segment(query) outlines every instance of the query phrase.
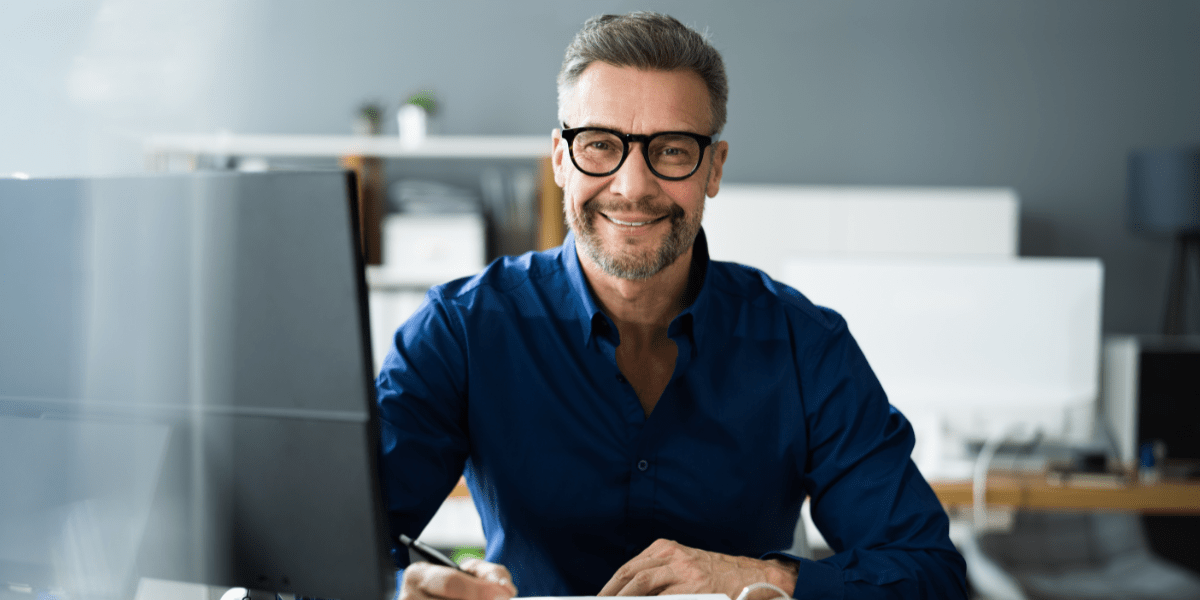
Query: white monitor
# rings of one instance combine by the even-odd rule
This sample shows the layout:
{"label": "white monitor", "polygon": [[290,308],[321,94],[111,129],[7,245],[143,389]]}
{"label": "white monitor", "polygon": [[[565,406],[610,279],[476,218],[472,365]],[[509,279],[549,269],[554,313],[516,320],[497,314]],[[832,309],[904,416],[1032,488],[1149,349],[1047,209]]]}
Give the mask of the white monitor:
{"label": "white monitor", "polygon": [[734,184],[721,186],[720,193],[706,202],[704,225],[712,257],[753,266],[777,278],[781,276],[783,264],[789,257],[814,255],[932,257],[964,256],[973,257],[1015,257],[1020,204],[1014,191],[1007,188],[949,188],[821,186],[782,186]]}
{"label": "white monitor", "polygon": [[841,312],[894,405],[915,422],[935,421],[955,436],[980,439],[1016,424],[1024,424],[1052,438],[1073,442],[1090,439],[1097,396],[1103,268],[1098,259],[926,259],[807,258],[787,260],[781,278],[816,303]]}

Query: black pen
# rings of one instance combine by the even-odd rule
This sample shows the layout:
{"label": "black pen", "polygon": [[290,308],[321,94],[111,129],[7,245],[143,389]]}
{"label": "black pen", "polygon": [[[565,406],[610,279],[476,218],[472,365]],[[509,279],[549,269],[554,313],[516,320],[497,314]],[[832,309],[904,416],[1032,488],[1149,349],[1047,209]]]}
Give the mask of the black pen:
{"label": "black pen", "polygon": [[453,568],[461,572],[474,576],[473,574],[464,570],[455,562],[434,548],[422,542],[401,534],[398,540],[407,547],[414,551],[428,561],[432,563]]}

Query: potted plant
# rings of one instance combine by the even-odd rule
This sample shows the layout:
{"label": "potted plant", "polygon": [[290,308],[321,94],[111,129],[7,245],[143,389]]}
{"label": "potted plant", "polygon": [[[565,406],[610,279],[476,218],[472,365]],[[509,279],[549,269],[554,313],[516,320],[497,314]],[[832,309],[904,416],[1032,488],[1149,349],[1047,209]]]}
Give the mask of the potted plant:
{"label": "potted plant", "polygon": [[375,101],[367,101],[360,105],[357,111],[354,127],[354,133],[358,135],[377,135],[381,133],[383,108],[381,104]]}
{"label": "potted plant", "polygon": [[436,114],[437,108],[437,103],[432,90],[420,90],[407,98],[401,106],[397,114],[399,134],[402,145],[410,147],[420,145],[427,133],[428,127],[428,119]]}

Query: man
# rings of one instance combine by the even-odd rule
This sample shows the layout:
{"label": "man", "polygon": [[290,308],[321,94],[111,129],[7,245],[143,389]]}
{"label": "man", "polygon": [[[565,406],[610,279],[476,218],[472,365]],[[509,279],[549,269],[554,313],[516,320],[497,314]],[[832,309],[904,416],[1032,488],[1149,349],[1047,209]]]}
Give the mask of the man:
{"label": "man", "polygon": [[[569,48],[559,80],[560,129],[553,134],[555,180],[562,188],[570,232],[561,248],[497,261],[478,276],[434,288],[416,314],[399,329],[378,381],[383,432],[382,481],[394,534],[417,535],[464,471],[487,536],[487,560],[466,565],[477,578],[434,565],[414,564],[403,573],[403,599],[505,600],[519,590],[525,595],[643,595],[720,592],[735,598],[749,584],[767,582],[796,597],[965,597],[964,564],[947,538],[948,522],[940,504],[909,458],[914,439],[910,424],[892,408],[841,318],[754,269],[709,260],[701,222],[705,198],[717,195],[730,145],[715,138],[725,123],[726,82],[721,57],[700,35],[663,14],[637,13],[589,19]],[[786,555],[804,496],[811,497],[812,516],[838,555],[818,562]]]}

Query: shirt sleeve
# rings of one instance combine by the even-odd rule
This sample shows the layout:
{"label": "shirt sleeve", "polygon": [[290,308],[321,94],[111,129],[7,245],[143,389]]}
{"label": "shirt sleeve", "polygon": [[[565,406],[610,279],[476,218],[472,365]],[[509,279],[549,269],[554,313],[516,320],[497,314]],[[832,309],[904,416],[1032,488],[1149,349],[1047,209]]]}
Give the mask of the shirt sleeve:
{"label": "shirt sleeve", "polygon": [[408,553],[397,548],[396,540],[401,532],[416,539],[448,495],[462,473],[469,450],[466,423],[466,353],[460,324],[455,323],[453,310],[435,289],[428,293],[422,306],[397,330],[376,382],[380,424],[379,476],[393,544],[393,557],[400,568],[409,564]]}
{"label": "shirt sleeve", "polygon": [[807,338],[818,340],[796,354],[808,440],[805,456],[800,457],[814,522],[836,554],[820,561],[801,560],[795,598],[966,598],[965,562],[949,540],[949,520],[937,497],[910,458],[916,437],[908,420],[890,405],[882,387],[841,317],[828,310],[830,328]]}

